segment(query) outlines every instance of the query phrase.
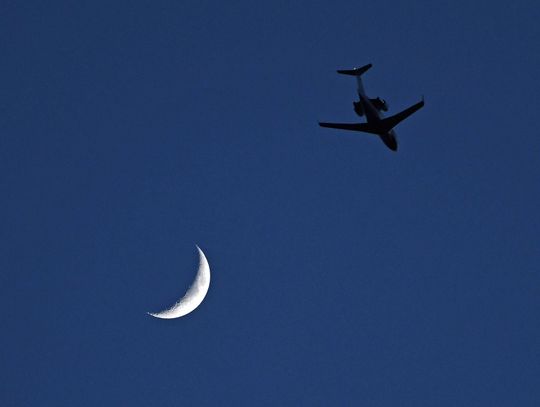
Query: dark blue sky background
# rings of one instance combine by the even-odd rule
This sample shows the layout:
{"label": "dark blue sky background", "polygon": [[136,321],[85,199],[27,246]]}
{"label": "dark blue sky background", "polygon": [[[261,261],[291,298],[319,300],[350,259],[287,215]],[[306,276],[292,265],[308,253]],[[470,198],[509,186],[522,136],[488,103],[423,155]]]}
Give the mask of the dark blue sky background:
{"label": "dark blue sky background", "polygon": [[[540,183],[538,113],[540,109],[540,6],[533,0],[512,2],[354,1],[329,2],[249,1],[1,2],[0,170],[1,178],[0,279],[0,405],[7,406],[185,405],[540,406],[540,248]],[[317,120],[354,122],[355,79],[337,75],[334,70],[370,63],[375,65],[364,77],[368,95],[385,97],[393,114],[426,96],[426,107],[397,127],[400,149],[394,154],[373,136],[318,128]],[[145,315],[171,305],[188,288],[197,267],[196,243],[205,251],[213,273],[207,298],[195,312],[179,320],[163,321]]]}

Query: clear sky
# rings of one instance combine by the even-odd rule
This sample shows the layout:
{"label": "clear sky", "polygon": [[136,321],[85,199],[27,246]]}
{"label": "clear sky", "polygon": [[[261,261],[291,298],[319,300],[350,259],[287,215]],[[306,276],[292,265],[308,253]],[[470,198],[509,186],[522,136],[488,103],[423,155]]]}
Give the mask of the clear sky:
{"label": "clear sky", "polygon": [[[136,1],[3,1],[0,7],[0,185],[2,190],[0,240],[0,405],[5,406],[183,406],[254,405],[471,406],[540,406],[540,181],[538,116],[540,109],[540,7],[537,1],[303,1]],[[393,114],[425,97],[426,106],[396,128],[401,146],[396,154],[371,135],[318,128],[317,120],[359,122],[351,107],[356,96],[354,78],[337,75],[334,70],[368,64],[374,67],[364,76],[367,94],[386,98]],[[204,250],[212,271],[212,283],[205,301],[191,315],[175,320],[156,320],[145,313],[168,307],[186,291],[199,264],[195,243]]]}

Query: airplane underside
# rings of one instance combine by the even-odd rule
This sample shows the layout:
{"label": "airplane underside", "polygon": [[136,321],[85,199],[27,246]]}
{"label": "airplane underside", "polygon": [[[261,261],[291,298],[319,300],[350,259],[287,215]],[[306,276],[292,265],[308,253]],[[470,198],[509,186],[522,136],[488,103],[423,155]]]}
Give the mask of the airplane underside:
{"label": "airplane underside", "polygon": [[370,98],[366,96],[361,78],[361,75],[371,68],[371,63],[360,68],[356,68],[349,70],[338,70],[338,73],[348,75],[355,76],[357,80],[357,89],[360,100],[357,102],[353,102],[354,110],[359,116],[365,116],[367,122],[361,123],[340,123],[318,122],[321,127],[362,132],[378,135],[386,146],[393,151],[397,151],[398,145],[394,127],[420,109],[424,106],[424,99],[398,113],[386,118],[381,114],[381,111],[387,111],[388,107],[385,101],[379,97],[375,98]]}
{"label": "airplane underside", "polygon": [[319,122],[319,125],[322,127],[363,132],[378,135],[384,143],[384,144],[393,151],[397,151],[397,141],[395,133],[393,129],[396,125],[424,106],[424,101],[422,100],[414,105],[392,116],[365,123],[335,123]]}

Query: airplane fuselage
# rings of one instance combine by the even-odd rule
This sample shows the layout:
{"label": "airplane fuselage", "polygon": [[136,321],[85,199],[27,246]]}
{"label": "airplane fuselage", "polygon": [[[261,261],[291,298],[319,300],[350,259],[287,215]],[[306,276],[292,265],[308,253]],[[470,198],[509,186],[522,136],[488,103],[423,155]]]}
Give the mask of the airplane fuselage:
{"label": "airplane fuselage", "polygon": [[[358,77],[358,95],[368,124],[372,125],[376,128],[380,124],[383,117],[382,113],[374,106],[369,97],[365,93],[361,81],[360,77]],[[389,131],[385,131],[381,127],[381,132],[376,133],[387,147],[394,151],[396,151],[398,147],[397,139],[395,131],[392,129]]]}

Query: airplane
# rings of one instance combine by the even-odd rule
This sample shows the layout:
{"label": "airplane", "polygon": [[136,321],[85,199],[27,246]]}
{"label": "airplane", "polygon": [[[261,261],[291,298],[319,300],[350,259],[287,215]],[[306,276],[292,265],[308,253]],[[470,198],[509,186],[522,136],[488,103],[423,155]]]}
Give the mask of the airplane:
{"label": "airplane", "polygon": [[359,98],[359,102],[353,102],[354,111],[360,116],[365,115],[367,123],[337,123],[319,122],[320,127],[348,130],[363,132],[374,134],[379,136],[386,146],[393,151],[397,151],[398,146],[396,134],[393,128],[399,123],[424,106],[424,98],[419,102],[400,112],[385,119],[381,111],[388,111],[388,105],[382,98],[369,98],[366,94],[363,85],[361,77],[364,73],[372,67],[371,63],[361,67],[348,70],[336,70],[340,74],[355,76],[357,80],[357,89]]}

